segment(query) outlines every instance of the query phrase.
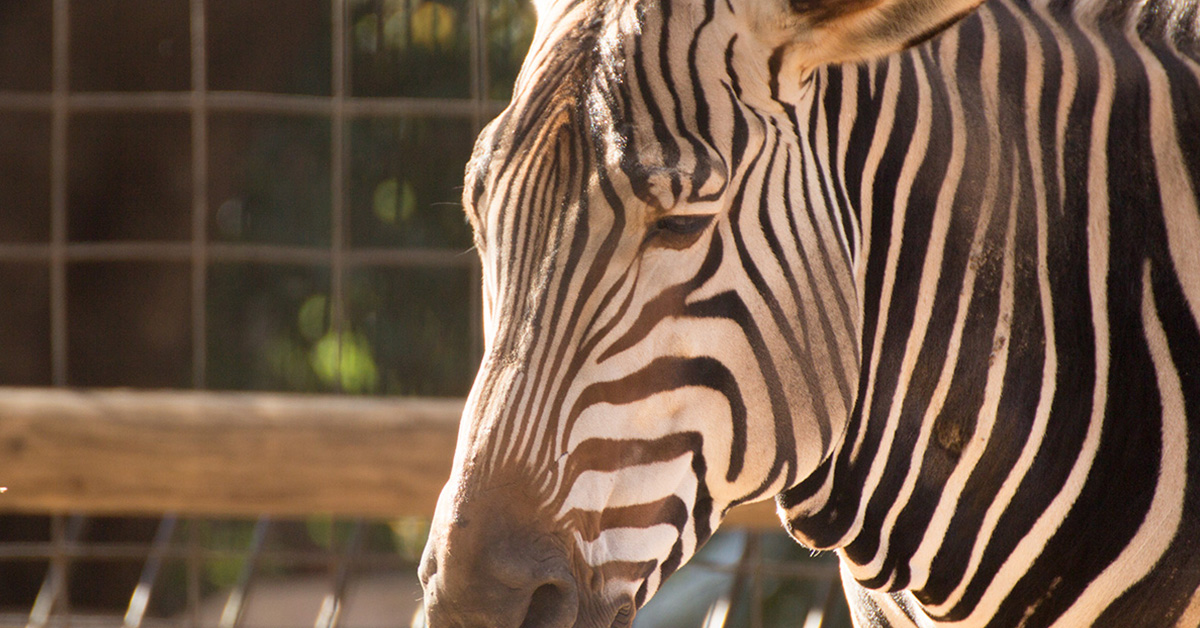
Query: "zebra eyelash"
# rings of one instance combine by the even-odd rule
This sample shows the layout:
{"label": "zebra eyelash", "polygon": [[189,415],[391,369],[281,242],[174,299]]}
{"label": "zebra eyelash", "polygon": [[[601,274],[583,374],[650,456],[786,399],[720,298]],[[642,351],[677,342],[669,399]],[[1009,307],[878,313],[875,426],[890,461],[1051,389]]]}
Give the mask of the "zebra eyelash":
{"label": "zebra eyelash", "polygon": [[715,216],[707,214],[693,214],[691,215],[675,215],[660,217],[654,224],[654,230],[658,232],[684,236],[697,234],[706,229]]}
{"label": "zebra eyelash", "polygon": [[690,246],[696,242],[713,220],[714,215],[708,214],[682,214],[661,217],[654,222],[647,236],[647,242],[652,241],[666,248],[681,249]]}

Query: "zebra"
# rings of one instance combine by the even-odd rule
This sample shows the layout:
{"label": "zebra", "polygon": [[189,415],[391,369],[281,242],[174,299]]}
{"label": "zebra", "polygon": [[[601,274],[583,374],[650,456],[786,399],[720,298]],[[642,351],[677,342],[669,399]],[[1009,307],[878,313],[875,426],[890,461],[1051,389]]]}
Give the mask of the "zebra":
{"label": "zebra", "polygon": [[732,506],[774,497],[784,529],[810,549],[837,551],[845,593],[857,626],[1199,626],[1200,602],[1200,7],[1192,0],[684,0],[536,0],[538,27],[509,106],[480,135],[466,173],[464,204],[482,266],[486,353],[466,403],[450,479],[441,493],[420,570],[430,627],[628,627],[639,607],[706,541]]}

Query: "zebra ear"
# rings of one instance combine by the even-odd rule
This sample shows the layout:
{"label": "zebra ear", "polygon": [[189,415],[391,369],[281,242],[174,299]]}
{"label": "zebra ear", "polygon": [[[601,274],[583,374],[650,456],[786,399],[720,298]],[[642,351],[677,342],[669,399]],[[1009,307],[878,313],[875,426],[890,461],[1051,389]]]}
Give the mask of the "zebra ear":
{"label": "zebra ear", "polygon": [[783,26],[809,68],[830,63],[856,62],[874,59],[924,42],[951,26],[974,10],[983,0],[775,0],[784,5],[785,18],[775,23]]}

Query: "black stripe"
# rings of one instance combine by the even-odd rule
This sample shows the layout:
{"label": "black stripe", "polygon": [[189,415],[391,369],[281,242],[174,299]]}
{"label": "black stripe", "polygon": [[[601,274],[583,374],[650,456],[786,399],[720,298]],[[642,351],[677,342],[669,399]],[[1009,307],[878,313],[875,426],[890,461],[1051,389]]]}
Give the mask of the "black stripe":
{"label": "black stripe", "polygon": [[[1148,81],[1138,55],[1122,37],[1108,37],[1104,44],[1114,57],[1117,74],[1112,120],[1121,126],[1112,126],[1107,145],[1110,203],[1109,274],[1107,278],[1110,365],[1104,424],[1098,453],[1079,498],[1045,549],[1044,559],[1037,561],[1014,591],[1015,596],[1032,594],[1031,587],[1049,581],[1069,564],[1071,573],[1030,618],[1033,623],[1049,623],[1083,592],[1086,585],[1120,554],[1143,522],[1155,490],[1161,454],[1161,406],[1153,362],[1145,342],[1141,306],[1143,289],[1142,268],[1147,257],[1154,266],[1163,264],[1156,243],[1166,242],[1150,130]],[[1015,618],[1017,603],[1001,608]],[[1160,620],[1146,617],[1139,624],[1149,627]],[[1125,211],[1136,206],[1140,211]]]}
{"label": "black stripe", "polygon": [[[580,415],[588,408],[601,402],[613,405],[624,405],[643,400],[653,395],[687,387],[707,388],[721,394],[729,404],[731,427],[730,473],[735,478],[744,463],[747,445],[747,411],[740,388],[733,373],[722,363],[710,357],[697,357],[687,358],[665,356],[657,358],[643,368],[620,379],[594,383],[588,386],[581,392],[565,418],[563,433],[569,435]],[[646,445],[636,445],[642,449]]]}
{"label": "black stripe", "polygon": [[1099,619],[1096,626],[1138,625],[1147,617],[1161,617],[1164,624],[1174,625],[1200,586],[1200,491],[1197,486],[1200,479],[1200,369],[1190,367],[1200,355],[1200,335],[1178,279],[1177,269],[1160,264],[1152,267],[1151,278],[1154,300],[1174,363],[1178,369],[1187,422],[1187,482],[1184,489],[1184,501],[1180,527],[1174,531],[1172,542],[1152,572],[1125,592]]}

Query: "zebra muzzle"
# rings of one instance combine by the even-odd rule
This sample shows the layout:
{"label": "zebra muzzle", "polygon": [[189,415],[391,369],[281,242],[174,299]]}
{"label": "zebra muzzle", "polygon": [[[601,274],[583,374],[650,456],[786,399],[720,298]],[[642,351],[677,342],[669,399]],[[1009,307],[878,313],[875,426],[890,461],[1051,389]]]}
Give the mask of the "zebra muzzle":
{"label": "zebra muzzle", "polygon": [[420,573],[425,592],[426,617],[429,628],[569,628],[577,625],[580,603],[580,595],[565,542],[534,521],[537,509],[518,496],[502,491],[491,491],[461,500],[438,511],[422,562]]}
{"label": "zebra muzzle", "polygon": [[568,628],[575,625],[578,606],[578,593],[564,562],[551,558],[539,560],[530,554],[508,551],[501,545],[481,556],[470,556],[465,552],[447,552],[436,558],[437,550],[428,551],[422,567],[427,623],[430,628]]}

